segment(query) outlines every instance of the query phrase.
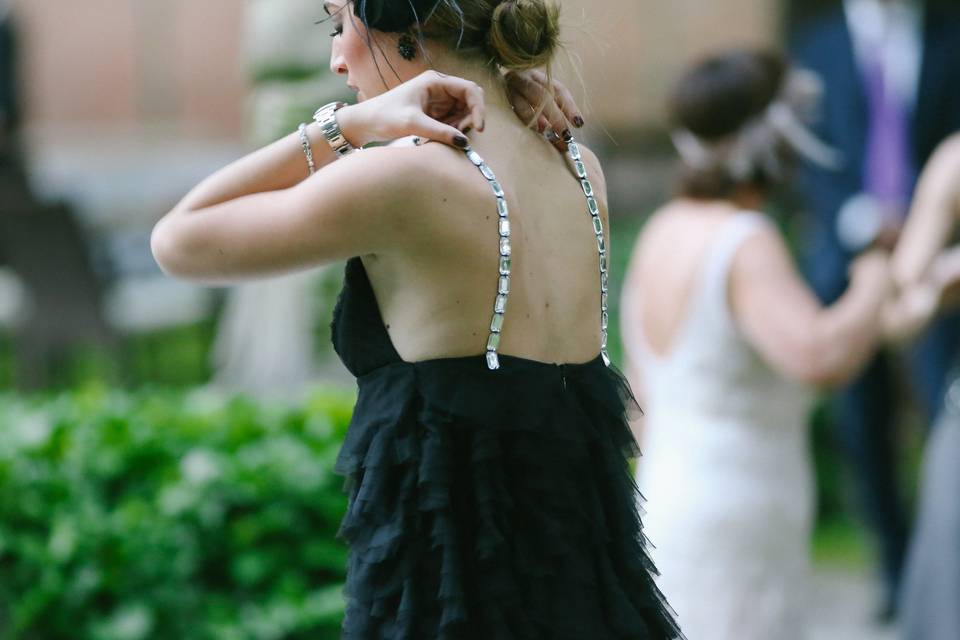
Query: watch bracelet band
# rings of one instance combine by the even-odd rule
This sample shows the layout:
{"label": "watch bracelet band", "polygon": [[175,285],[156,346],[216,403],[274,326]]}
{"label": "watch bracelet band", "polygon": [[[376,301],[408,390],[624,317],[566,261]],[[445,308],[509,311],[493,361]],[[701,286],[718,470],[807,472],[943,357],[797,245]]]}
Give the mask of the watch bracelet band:
{"label": "watch bracelet band", "polygon": [[325,105],[316,111],[314,115],[314,120],[320,128],[322,133],[333,151],[339,156],[344,156],[355,149],[345,137],[344,137],[336,118],[336,111],[348,104],[344,102],[337,101]]}

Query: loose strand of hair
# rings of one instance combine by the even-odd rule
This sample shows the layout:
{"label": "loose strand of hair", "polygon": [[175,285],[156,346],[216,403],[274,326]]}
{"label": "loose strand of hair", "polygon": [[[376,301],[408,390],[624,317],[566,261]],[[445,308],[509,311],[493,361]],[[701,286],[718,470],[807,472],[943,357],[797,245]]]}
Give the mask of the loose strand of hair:
{"label": "loose strand of hair", "polygon": [[[401,77],[390,61],[388,56],[385,53],[380,43],[375,40],[372,35],[372,30],[367,19],[365,11],[366,7],[366,0],[359,0],[361,11],[360,19],[365,28],[365,40],[374,62],[379,77],[385,88],[389,90],[389,84],[384,75],[375,51],[379,51],[397,80],[401,80]],[[351,11],[350,16],[351,22],[356,17]],[[373,48],[376,44],[376,50]]]}

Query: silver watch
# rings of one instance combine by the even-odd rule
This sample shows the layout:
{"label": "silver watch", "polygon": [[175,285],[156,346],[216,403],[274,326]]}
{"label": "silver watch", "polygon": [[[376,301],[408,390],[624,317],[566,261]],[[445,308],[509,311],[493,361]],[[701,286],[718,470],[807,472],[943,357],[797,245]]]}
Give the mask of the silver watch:
{"label": "silver watch", "polygon": [[341,108],[347,106],[347,102],[337,101],[325,105],[316,111],[314,115],[314,120],[318,125],[325,138],[332,149],[338,156],[344,156],[355,149],[343,135],[336,118],[336,112]]}

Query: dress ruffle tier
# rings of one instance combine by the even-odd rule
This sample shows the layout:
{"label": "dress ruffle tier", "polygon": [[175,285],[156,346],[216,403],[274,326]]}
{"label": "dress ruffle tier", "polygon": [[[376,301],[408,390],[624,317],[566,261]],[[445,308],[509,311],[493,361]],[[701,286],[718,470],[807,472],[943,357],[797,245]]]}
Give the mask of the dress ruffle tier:
{"label": "dress ruffle tier", "polygon": [[682,637],[672,612],[653,582],[656,571],[648,557],[637,506],[639,497],[627,461],[638,452],[626,418],[637,407],[625,378],[598,359],[581,365],[553,365],[503,355],[501,371],[488,372],[482,357],[441,359],[415,364],[395,361],[359,377],[359,401],[336,469],[346,476],[350,505],[340,533],[350,546],[344,640],[656,640]]}

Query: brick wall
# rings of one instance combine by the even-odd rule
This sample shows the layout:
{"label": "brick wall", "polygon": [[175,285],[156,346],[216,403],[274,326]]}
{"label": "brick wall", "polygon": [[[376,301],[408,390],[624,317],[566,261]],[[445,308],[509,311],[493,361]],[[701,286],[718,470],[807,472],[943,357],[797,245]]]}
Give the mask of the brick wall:
{"label": "brick wall", "polygon": [[13,11],[21,33],[23,77],[29,127],[61,128],[86,127],[134,128],[154,124],[174,124],[185,129],[200,128],[215,136],[234,137],[242,131],[246,77],[241,49],[245,3],[235,0],[13,0]]}

